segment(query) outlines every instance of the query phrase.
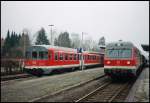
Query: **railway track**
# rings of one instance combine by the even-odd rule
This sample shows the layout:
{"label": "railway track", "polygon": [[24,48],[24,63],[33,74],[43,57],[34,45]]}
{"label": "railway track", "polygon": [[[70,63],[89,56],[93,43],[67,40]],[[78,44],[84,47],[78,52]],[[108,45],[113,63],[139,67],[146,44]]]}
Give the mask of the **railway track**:
{"label": "railway track", "polygon": [[76,100],[74,101],[77,102],[105,102],[124,101],[125,97],[127,96],[128,92],[129,91],[131,86],[133,85],[133,81],[132,80],[132,84],[130,80],[129,82],[121,83],[107,82],[97,88],[91,92]]}
{"label": "railway track", "polygon": [[32,77],[32,75],[23,73],[21,74],[11,75],[5,76],[1,76],[1,81],[7,81],[16,79],[25,78]]}
{"label": "railway track", "polygon": [[55,99],[55,96],[57,98],[58,96],[58,99],[60,95],[64,95],[65,94],[70,93],[70,91],[75,90],[82,87],[86,86],[86,85],[91,83],[94,82],[103,81],[104,80],[105,81],[104,77],[105,78],[107,77],[104,75],[101,76],[94,79],[89,80],[89,81],[79,83],[68,87],[61,90],[55,92],[51,94],[45,95],[41,97],[37,98],[33,98],[35,99],[28,101],[31,102],[44,102],[42,101],[47,102],[49,102],[50,97],[51,99]]}

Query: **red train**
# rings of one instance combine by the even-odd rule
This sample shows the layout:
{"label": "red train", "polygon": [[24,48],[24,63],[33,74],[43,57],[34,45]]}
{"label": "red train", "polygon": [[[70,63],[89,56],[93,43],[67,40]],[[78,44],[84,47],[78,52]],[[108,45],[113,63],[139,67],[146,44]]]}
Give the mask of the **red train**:
{"label": "red train", "polygon": [[131,42],[126,42],[121,41],[117,42],[114,42],[110,43],[107,45],[106,46],[105,52],[104,65],[104,70],[105,74],[111,77],[111,78],[122,77],[134,77],[138,75],[136,74],[139,74],[142,69],[141,67],[145,64],[145,59],[143,55],[141,55],[141,53],[138,49],[138,48],[134,46]]}
{"label": "red train", "polygon": [[[68,70],[76,69],[81,67],[82,63],[83,64],[84,68],[90,66],[103,66],[104,62],[103,64],[104,58],[104,54],[101,54],[97,52],[88,52],[86,51],[82,53],[78,53],[76,49],[68,48],[64,47],[60,47],[48,45],[36,45],[29,47],[26,51],[26,58],[24,64],[24,70],[28,72],[29,73],[36,75],[48,74],[55,71]],[[83,57],[84,58],[82,60],[81,57]],[[82,55],[83,53],[83,56]]]}

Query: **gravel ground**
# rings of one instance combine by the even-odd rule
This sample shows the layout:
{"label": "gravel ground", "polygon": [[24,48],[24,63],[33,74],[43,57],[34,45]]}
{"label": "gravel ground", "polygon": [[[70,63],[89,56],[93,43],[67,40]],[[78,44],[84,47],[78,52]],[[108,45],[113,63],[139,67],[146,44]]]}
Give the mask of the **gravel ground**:
{"label": "gravel ground", "polygon": [[98,67],[100,68],[95,68],[82,71],[78,71],[69,73],[61,74],[62,75],[45,76],[41,78],[31,79],[33,80],[22,81],[7,85],[2,85],[1,88],[1,101],[4,102],[26,102],[32,100],[32,99],[40,97],[60,90],[70,86],[74,85],[78,83],[84,82],[98,77],[104,74],[103,69],[103,68]]}
{"label": "gravel ground", "polygon": [[135,83],[131,89],[131,90],[128,96],[125,101],[128,102],[149,102],[149,67],[148,67],[144,69],[140,75],[138,79]]}

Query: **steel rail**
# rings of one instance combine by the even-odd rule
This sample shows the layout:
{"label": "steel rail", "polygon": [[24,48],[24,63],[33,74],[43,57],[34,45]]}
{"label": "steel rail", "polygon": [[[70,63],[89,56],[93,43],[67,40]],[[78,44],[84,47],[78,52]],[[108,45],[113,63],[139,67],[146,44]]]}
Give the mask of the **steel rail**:
{"label": "steel rail", "polygon": [[99,87],[88,94],[84,96],[77,100],[75,100],[75,102],[79,102],[87,98],[95,93],[99,90],[102,89],[112,83],[110,82],[108,82],[104,84]]}

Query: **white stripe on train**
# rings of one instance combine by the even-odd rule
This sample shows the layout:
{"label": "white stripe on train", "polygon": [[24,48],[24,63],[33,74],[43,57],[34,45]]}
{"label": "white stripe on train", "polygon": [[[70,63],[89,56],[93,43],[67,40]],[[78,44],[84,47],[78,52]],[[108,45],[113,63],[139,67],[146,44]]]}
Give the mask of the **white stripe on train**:
{"label": "white stripe on train", "polygon": [[137,69],[137,67],[135,66],[104,66],[104,68],[112,69],[113,68],[118,69],[116,68],[121,69],[119,68],[128,69]]}
{"label": "white stripe on train", "polygon": [[[36,68],[48,68],[46,69],[54,68],[52,69],[57,68],[64,68],[75,67],[79,67],[81,65],[77,64],[72,64],[74,65],[64,65],[50,66],[26,66],[23,68],[33,69],[34,68],[38,69]],[[92,63],[88,64],[83,64],[86,66],[95,65],[99,65],[99,63]]]}

